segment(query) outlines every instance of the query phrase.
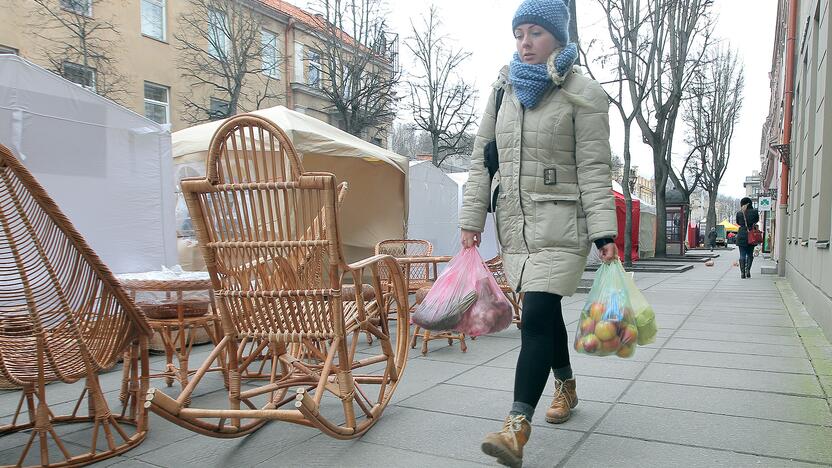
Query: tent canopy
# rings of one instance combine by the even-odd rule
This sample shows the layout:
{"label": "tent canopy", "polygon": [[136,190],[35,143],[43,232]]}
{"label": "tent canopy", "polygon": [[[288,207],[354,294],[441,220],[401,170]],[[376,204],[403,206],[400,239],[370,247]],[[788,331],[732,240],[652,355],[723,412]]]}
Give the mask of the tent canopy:
{"label": "tent canopy", "polygon": [[0,56],[0,143],[8,146],[46,190],[109,268],[116,273],[158,270],[160,266],[176,264],[174,205],[175,201],[169,130],[162,126],[19,57],[7,54]]}
{"label": "tent canopy", "polygon": [[456,182],[429,161],[411,161],[409,172],[409,208],[407,232],[407,239],[421,239],[430,241],[435,255],[454,255],[459,249],[458,207],[459,203],[459,188]]}
{"label": "tent canopy", "polygon": [[724,226],[727,232],[737,232],[739,228],[739,226],[732,223],[726,219],[722,221],[719,225]]}
{"label": "tent canopy", "polygon": [[[404,238],[408,213],[407,186],[408,164],[407,158],[372,144],[307,115],[280,106],[251,112],[270,120],[285,132],[299,154],[307,171],[334,172],[339,182],[346,181],[350,187],[339,214],[342,240],[348,260],[354,260],[365,257],[371,253],[376,243],[382,240]],[[207,152],[214,132],[225,122],[221,120],[195,126],[173,133],[173,159],[180,175],[187,166],[192,173],[204,175]]]}

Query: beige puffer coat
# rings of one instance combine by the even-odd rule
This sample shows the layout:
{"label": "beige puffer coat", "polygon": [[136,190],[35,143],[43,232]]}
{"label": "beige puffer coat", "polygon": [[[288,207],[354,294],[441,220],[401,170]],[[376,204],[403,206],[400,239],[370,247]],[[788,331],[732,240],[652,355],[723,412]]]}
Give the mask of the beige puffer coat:
{"label": "beige puffer coat", "polygon": [[[531,109],[524,109],[515,96],[508,78],[508,67],[504,67],[493,89],[475,141],[470,172],[460,216],[460,228],[482,233],[492,188],[499,184],[500,188],[496,211],[497,230],[507,277],[513,288],[519,291],[547,292],[569,297],[577,290],[592,240],[616,237],[617,225],[611,182],[611,158],[609,140],[609,105],[607,97],[599,83],[574,70],[567,75],[562,87],[551,86],[537,106]],[[491,185],[487,169],[483,165],[483,149],[496,134],[500,168]],[[495,124],[495,93],[501,87],[505,92]]]}

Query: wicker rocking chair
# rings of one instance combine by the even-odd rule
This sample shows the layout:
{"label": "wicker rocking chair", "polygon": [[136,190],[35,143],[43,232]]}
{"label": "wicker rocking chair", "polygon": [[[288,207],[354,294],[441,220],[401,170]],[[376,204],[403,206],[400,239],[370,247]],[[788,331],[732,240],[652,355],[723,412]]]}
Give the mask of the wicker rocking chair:
{"label": "wicker rocking chair", "polygon": [[[240,115],[229,120],[215,132],[208,155],[206,178],[183,180],[181,184],[214,288],[224,336],[176,400],[151,388],[145,405],[167,420],[199,433],[221,438],[240,437],[257,429],[270,420],[280,420],[315,427],[330,436],[347,440],[362,435],[378,421],[399,383],[407,360],[408,316],[406,286],[393,257],[378,255],[353,264],[346,264],[341,249],[336,207],[338,191],[334,174],[306,172],[286,134],[271,121],[252,115]],[[195,397],[189,408],[185,404],[216,357],[226,355],[228,374],[228,403],[226,408],[200,408],[200,399]],[[267,381],[250,381],[245,374],[251,359],[239,359],[246,353],[240,348],[245,341],[257,342],[269,360]],[[377,355],[355,354],[361,333],[370,333],[380,344]],[[392,271],[390,289],[382,290],[379,270],[383,265]],[[392,326],[387,316],[388,298],[392,296],[400,326]],[[358,292],[371,285],[375,294],[344,294],[348,281]],[[243,380],[260,386],[243,388]]]}
{"label": "wicker rocking chair", "polygon": [[[31,431],[14,466],[30,465],[57,467],[86,465],[124,452],[142,442],[147,432],[147,414],[142,405],[148,382],[147,339],[151,332],[143,314],[137,309],[111,273],[90,248],[42,187],[6,147],[0,145],[0,383],[5,388],[21,388],[20,401],[10,423],[0,427],[0,435],[23,431]],[[131,356],[125,363],[128,378],[127,397],[120,414],[112,413],[99,385],[98,372],[114,366],[128,348]],[[86,379],[71,413],[60,416],[48,406],[46,384],[54,382],[74,383]],[[92,425],[90,446],[82,451],[74,444],[64,443],[55,425],[87,423]]]}

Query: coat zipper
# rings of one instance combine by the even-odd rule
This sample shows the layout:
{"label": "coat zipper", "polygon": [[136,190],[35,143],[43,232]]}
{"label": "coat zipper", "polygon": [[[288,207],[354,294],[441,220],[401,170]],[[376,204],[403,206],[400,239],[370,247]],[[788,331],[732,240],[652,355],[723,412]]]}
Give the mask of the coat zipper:
{"label": "coat zipper", "polygon": [[[519,150],[518,157],[517,179],[518,195],[518,203],[520,208],[522,219],[523,219],[521,229],[525,246],[526,246],[527,256],[523,264],[517,286],[516,292],[520,293],[524,273],[526,265],[530,257],[530,252],[525,232],[526,218],[523,206],[521,185],[522,169],[522,150],[523,146],[522,141],[522,137],[525,118],[525,109],[523,105],[518,102],[516,103],[519,105],[521,114],[520,125],[520,129],[518,141],[518,146]],[[514,101],[517,101],[516,96]]]}

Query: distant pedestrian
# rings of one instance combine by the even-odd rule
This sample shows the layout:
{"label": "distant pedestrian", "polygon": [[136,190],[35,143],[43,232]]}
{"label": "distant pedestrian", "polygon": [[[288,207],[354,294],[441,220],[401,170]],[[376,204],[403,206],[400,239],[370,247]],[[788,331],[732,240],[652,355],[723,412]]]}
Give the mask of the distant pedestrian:
{"label": "distant pedestrian", "polygon": [[[569,40],[569,9],[564,0],[524,0],[511,21],[517,50],[509,66],[502,70],[489,99],[472,153],[471,171],[460,216],[462,243],[467,249],[479,244],[489,202],[493,202],[505,273],[514,290],[524,293],[520,349],[515,372],[513,403],[501,431],[487,434],[480,447],[504,466],[521,467],[524,447],[530,437],[532,416],[550,378],[554,373],[554,397],[544,416],[547,423],[566,423],[579,400],[569,354],[569,341],[560,299],[576,292],[593,241],[603,262],[610,263],[619,257],[614,241],[617,229],[610,165],[609,100],[600,84],[573,67],[578,57],[577,45]],[[492,181],[483,163],[486,148],[496,145],[499,164]],[[492,196],[491,185],[499,183],[499,195]]]}
{"label": "distant pedestrian", "polygon": [[741,201],[741,210],[736,213],[736,223],[740,226],[736,238],[736,243],[739,249],[740,256],[739,263],[742,279],[751,278],[751,268],[754,257],[754,244],[749,244],[748,239],[748,232],[750,227],[759,222],[759,214],[757,210],[753,208],[751,199],[745,196]]}
{"label": "distant pedestrian", "polygon": [[710,251],[713,252],[716,245],[717,233],[715,227],[714,228],[713,226],[708,235],[708,238],[710,247]]}

